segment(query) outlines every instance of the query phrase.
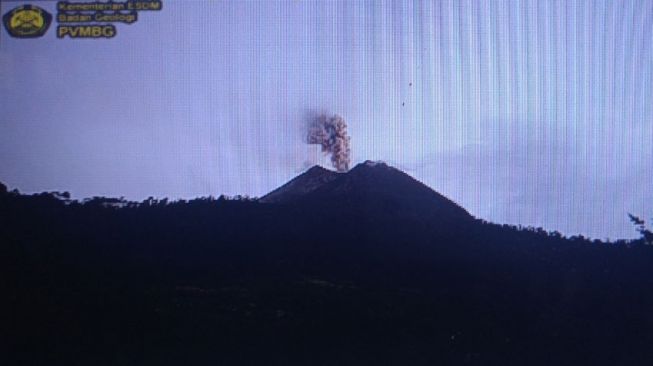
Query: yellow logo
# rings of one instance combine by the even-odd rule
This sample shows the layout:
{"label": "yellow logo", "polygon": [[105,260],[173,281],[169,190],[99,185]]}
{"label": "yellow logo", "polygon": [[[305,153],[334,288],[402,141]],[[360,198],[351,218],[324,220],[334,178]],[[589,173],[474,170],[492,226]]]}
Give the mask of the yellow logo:
{"label": "yellow logo", "polygon": [[21,38],[35,38],[43,36],[47,32],[52,20],[52,16],[44,10],[36,6],[30,5],[22,5],[10,11],[3,16],[3,22],[6,29],[12,37]]}

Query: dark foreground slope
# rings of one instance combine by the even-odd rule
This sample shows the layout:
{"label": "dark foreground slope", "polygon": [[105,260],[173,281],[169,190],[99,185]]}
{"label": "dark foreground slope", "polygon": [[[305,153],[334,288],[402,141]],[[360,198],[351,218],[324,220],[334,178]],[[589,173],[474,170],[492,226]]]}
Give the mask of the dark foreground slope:
{"label": "dark foreground slope", "polygon": [[387,166],[361,166],[293,197],[291,201],[262,202],[211,200],[172,203],[152,201],[117,209],[119,202],[98,199],[85,204],[67,203],[48,194],[32,196],[0,194],[1,289],[3,294],[1,365],[403,365],[646,365],[653,358],[653,250],[642,245],[618,246],[564,238],[536,230],[520,230],[476,221],[452,202]]}

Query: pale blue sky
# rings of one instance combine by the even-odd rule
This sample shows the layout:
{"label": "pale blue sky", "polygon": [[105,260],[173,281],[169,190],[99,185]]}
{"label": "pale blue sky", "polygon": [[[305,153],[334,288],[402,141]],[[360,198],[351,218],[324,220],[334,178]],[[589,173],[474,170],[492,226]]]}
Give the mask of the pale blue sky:
{"label": "pale blue sky", "polygon": [[[329,168],[329,160],[319,152],[319,147],[302,144],[302,118],[308,110],[321,109],[342,115],[349,123],[354,164],[368,159],[383,160],[411,174],[481,218],[496,222],[540,226],[565,233],[614,238],[636,236],[626,212],[653,218],[653,88],[653,1],[463,1],[407,2],[211,1],[165,0],[162,12],[141,12],[137,24],[118,24],[118,35],[112,40],[57,40],[53,28],[42,39],[14,40],[2,29],[0,49],[0,181],[27,193],[48,190],[70,191],[77,198],[102,195],[141,199],[151,196],[175,198],[225,194],[263,195],[317,162]],[[32,2],[54,13],[55,2]],[[24,2],[2,1],[2,12]]]}

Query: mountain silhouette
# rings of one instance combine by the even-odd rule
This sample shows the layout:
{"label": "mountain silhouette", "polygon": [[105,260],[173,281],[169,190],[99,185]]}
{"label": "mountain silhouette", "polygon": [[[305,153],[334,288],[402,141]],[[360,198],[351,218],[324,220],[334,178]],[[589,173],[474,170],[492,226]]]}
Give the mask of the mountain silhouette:
{"label": "mountain silhouette", "polygon": [[467,211],[453,202],[407,174],[382,162],[375,162],[367,160],[345,173],[337,173],[318,166],[313,167],[277,189],[262,197],[259,201],[266,203],[296,204],[310,207],[335,208],[342,210],[363,210],[367,215],[375,211],[375,215],[413,217],[422,220],[435,220],[449,222],[462,222],[474,219]]}
{"label": "mountain silhouette", "polygon": [[556,232],[489,223],[475,218],[458,205],[403,172],[383,163],[367,161],[342,174],[315,166],[258,200],[213,198],[175,201],[149,199],[139,203],[100,197],[78,202],[59,192],[24,195],[0,185],[0,275],[2,279],[4,350],[0,354],[0,365],[82,365],[93,364],[154,365],[310,365],[583,365],[648,364],[652,358],[653,248],[638,241],[603,242],[578,236],[567,238]]}

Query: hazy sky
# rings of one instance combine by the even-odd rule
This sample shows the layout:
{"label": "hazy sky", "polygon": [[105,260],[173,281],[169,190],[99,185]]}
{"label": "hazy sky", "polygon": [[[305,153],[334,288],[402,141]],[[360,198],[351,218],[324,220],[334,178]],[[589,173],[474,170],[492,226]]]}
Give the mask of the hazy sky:
{"label": "hazy sky", "polygon": [[[23,192],[70,191],[76,199],[95,195],[118,196],[140,200],[149,196],[175,198],[225,194],[263,195],[317,162],[329,168],[329,159],[319,152],[319,147],[302,144],[302,119],[309,111],[324,110],[342,115],[349,123],[354,164],[368,159],[385,161],[405,171],[462,205],[475,216],[496,222],[540,226],[565,233],[614,238],[637,236],[625,213],[653,217],[653,53],[653,1],[453,1],[419,2],[211,1],[165,0],[162,12],[141,12],[139,21],[131,25],[117,24],[118,36],[109,40],[56,40],[54,26],[43,38],[24,40],[10,38],[3,28],[0,46],[0,181]],[[26,2],[2,1],[2,12]],[[56,2],[37,2],[53,14]]]}

